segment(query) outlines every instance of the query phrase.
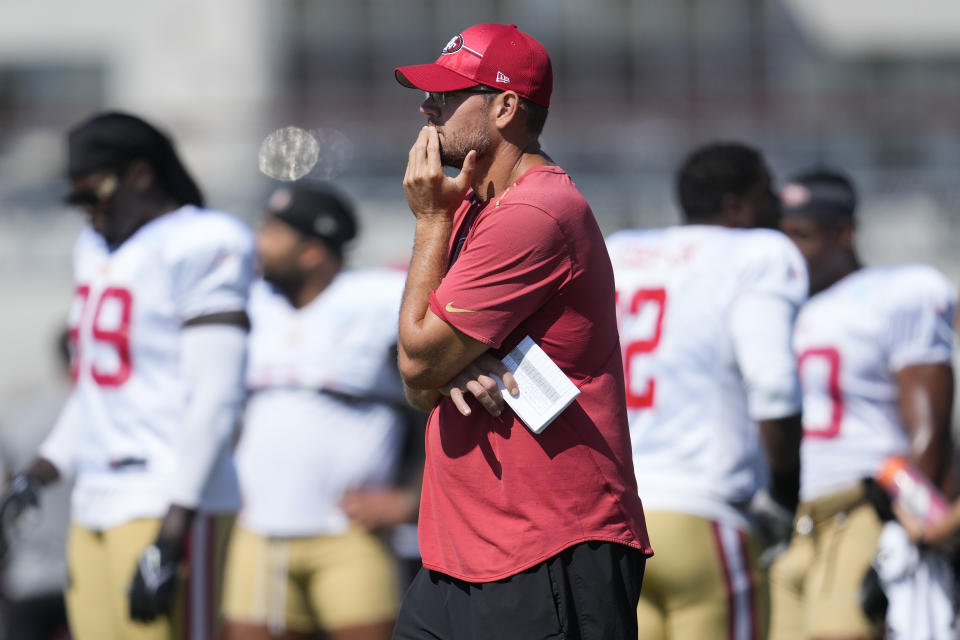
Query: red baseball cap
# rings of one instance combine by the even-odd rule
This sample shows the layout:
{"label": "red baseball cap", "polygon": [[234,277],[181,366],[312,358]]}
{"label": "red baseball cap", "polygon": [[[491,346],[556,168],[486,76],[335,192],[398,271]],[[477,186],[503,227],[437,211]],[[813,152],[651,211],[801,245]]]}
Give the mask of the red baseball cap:
{"label": "red baseball cap", "polygon": [[546,50],[539,42],[513,25],[486,23],[470,27],[450,40],[435,63],[395,68],[395,77],[403,86],[434,92],[456,91],[480,84],[504,90],[512,90],[520,96],[544,107],[549,107],[553,81],[551,63]]}

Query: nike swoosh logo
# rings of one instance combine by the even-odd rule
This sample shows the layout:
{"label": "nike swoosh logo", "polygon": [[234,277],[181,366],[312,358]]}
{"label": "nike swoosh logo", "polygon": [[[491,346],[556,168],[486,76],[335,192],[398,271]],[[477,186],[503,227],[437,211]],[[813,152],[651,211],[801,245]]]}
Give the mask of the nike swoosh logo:
{"label": "nike swoosh logo", "polygon": [[474,313],[477,311],[467,309],[463,309],[452,306],[452,302],[448,302],[445,307],[445,311],[452,313]]}

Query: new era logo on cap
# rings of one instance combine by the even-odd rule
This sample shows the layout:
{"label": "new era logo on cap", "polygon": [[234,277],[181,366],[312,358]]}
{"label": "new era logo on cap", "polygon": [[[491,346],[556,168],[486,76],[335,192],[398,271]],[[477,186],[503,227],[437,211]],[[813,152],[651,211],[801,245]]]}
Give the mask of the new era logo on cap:
{"label": "new era logo on cap", "polygon": [[552,68],[548,54],[539,42],[513,25],[487,23],[471,26],[448,41],[435,63],[400,67],[394,70],[397,80],[405,86],[431,92],[447,92],[470,88],[478,85],[497,86],[514,91],[520,96],[548,108],[552,89]]}

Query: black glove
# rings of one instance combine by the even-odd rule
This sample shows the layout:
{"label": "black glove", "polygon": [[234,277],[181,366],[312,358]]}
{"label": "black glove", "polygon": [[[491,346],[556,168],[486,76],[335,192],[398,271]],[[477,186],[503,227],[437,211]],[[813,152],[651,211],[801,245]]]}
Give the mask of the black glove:
{"label": "black glove", "polygon": [[893,511],[892,502],[890,495],[877,481],[872,478],[867,478],[863,482],[866,500],[874,507],[879,519],[883,522],[894,521],[896,517]]}
{"label": "black glove", "polygon": [[39,492],[42,484],[35,478],[25,473],[20,473],[14,477],[5,495],[0,500],[0,559],[5,557],[9,548],[9,542],[8,533],[15,522],[26,509],[39,506]]}
{"label": "black glove", "polygon": [[753,521],[755,531],[759,540],[764,548],[760,558],[761,566],[769,566],[778,555],[787,549],[792,535],[794,512],[772,498],[770,494],[765,491],[758,491],[748,505],[747,509]]}
{"label": "black glove", "polygon": [[861,608],[869,621],[874,625],[881,625],[885,621],[889,603],[887,596],[884,591],[882,582],[874,566],[870,566],[866,572],[860,586],[859,593],[859,600]]}
{"label": "black glove", "polygon": [[39,492],[41,485],[37,479],[25,473],[20,473],[14,477],[8,490],[0,503],[0,519],[7,520],[15,520],[26,508],[39,506]]}
{"label": "black glove", "polygon": [[176,594],[177,581],[182,553],[181,544],[158,540],[143,551],[139,559],[134,577],[129,590],[129,607],[131,619],[140,622],[151,622],[159,616],[169,614],[173,607]]}

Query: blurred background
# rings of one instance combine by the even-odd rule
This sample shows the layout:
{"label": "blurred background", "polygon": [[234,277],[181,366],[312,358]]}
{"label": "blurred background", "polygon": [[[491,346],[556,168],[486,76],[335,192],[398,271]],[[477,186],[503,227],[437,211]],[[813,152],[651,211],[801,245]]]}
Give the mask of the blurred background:
{"label": "blurred background", "polygon": [[779,178],[818,162],[836,165],[853,175],[862,195],[860,245],[864,258],[875,264],[915,261],[931,262],[960,283],[960,215],[958,211],[960,147],[960,5],[954,0],[485,0],[89,0],[0,0],[0,358],[0,408],[54,375],[53,341],[64,320],[71,291],[71,251],[81,217],[63,206],[64,130],[97,109],[116,108],[139,113],[171,134],[213,207],[231,211],[256,224],[268,184],[257,164],[262,143],[273,132],[290,125],[310,131],[319,144],[318,162],[308,177],[335,179],[358,203],[365,229],[350,258],[358,266],[404,262],[410,251],[413,223],[400,186],[408,150],[423,120],[417,109],[423,96],[396,84],[392,71],[396,65],[433,61],[452,36],[477,21],[515,23],[548,47],[555,69],[555,90],[543,146],[578,182],[606,232],[629,226],[658,226],[678,221],[672,190],[672,171],[691,146],[714,139],[738,139],[762,148]]}

